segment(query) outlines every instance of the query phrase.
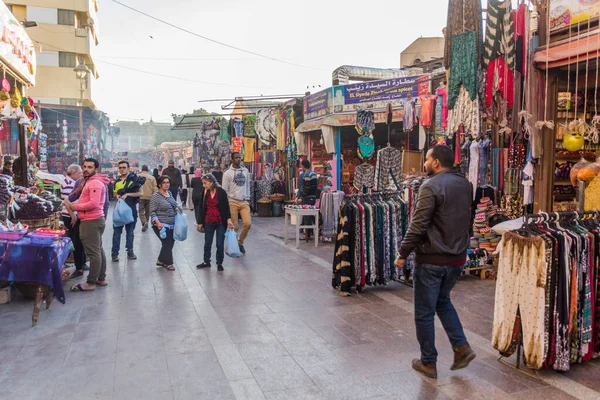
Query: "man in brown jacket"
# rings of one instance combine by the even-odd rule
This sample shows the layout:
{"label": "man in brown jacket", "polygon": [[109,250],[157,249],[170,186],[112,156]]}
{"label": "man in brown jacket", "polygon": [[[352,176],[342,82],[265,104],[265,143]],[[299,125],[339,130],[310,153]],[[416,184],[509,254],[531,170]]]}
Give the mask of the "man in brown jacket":
{"label": "man in brown jacket", "polygon": [[146,179],[145,183],[142,187],[142,195],[140,199],[139,211],[142,224],[142,232],[147,231],[148,227],[149,218],[150,212],[150,200],[152,195],[157,192],[157,184],[155,179],[149,172],[149,168],[146,164],[142,166],[142,171],[140,175]]}

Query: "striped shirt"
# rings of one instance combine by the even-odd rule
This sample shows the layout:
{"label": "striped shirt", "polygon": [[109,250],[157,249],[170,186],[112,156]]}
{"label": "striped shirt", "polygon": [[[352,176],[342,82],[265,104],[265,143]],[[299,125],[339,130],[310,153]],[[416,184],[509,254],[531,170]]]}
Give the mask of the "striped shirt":
{"label": "striped shirt", "polygon": [[181,212],[181,209],[175,200],[169,195],[165,196],[159,192],[152,195],[150,202],[150,218],[152,222],[159,220],[163,224],[169,225],[173,225],[175,220],[175,216],[177,211]]}
{"label": "striped shirt", "polygon": [[[61,186],[61,198],[64,200],[68,199],[73,190],[74,190],[76,181],[71,179],[68,177],[66,177],[63,184]],[[70,215],[67,210],[66,207],[63,206],[62,210],[61,215],[65,217],[70,217]]]}

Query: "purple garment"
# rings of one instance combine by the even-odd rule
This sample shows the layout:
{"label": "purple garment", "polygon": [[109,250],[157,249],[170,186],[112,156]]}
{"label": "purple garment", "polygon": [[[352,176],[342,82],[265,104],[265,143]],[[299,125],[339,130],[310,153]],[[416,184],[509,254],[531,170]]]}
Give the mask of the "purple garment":
{"label": "purple garment", "polygon": [[[68,198],[70,202],[74,202],[78,200],[82,192],[78,190],[79,186],[81,183],[85,178],[79,178],[75,183],[75,188],[71,193]],[[104,218],[107,219],[109,207],[108,185],[106,188],[106,192],[104,208],[103,212],[104,214]]]}
{"label": "purple garment", "polygon": [[41,283],[46,285],[53,291],[54,295],[59,302],[65,304],[65,295],[62,282],[62,268],[70,253],[70,246],[71,240],[68,238],[63,238],[59,241],[55,241],[53,245],[40,245],[32,243],[27,237],[18,241],[0,241],[0,280],[4,280],[14,282],[28,282]]}

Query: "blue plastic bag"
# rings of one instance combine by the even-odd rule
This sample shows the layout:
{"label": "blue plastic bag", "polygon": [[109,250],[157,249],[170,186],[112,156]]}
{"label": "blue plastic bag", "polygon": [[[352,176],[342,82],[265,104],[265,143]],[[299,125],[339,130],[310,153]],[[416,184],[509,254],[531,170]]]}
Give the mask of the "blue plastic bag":
{"label": "blue plastic bag", "polygon": [[225,241],[224,245],[225,249],[225,252],[229,257],[236,258],[240,257],[241,255],[236,232],[232,229],[228,229],[225,235]]}
{"label": "blue plastic bag", "polygon": [[186,216],[181,213],[176,213],[175,217],[174,230],[173,236],[176,241],[185,241],[187,238],[187,231],[188,229]]}
{"label": "blue plastic bag", "polygon": [[133,212],[130,206],[123,200],[119,199],[115,207],[113,214],[113,226],[118,227],[123,226],[128,224],[134,222]]}

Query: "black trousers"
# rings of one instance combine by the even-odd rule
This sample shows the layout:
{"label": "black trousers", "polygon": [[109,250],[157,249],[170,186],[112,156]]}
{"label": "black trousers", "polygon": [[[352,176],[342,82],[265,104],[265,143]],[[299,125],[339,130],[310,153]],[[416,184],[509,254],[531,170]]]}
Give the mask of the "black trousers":
{"label": "black trousers", "polygon": [[62,216],[62,220],[64,224],[68,234],[69,238],[72,240],[74,248],[74,261],[76,270],[83,270],[86,260],[85,250],[81,241],[79,228],[80,226],[80,222],[79,218],[73,227],[71,225],[72,220],[70,216]]}
{"label": "black trousers", "polygon": [[173,265],[174,261],[173,260],[173,249],[175,242],[173,235],[174,232],[173,229],[166,229],[166,236],[165,240],[160,237],[160,230],[156,226],[152,226],[153,230],[157,236],[161,241],[162,245],[160,253],[158,257],[158,261],[164,264],[169,265]]}
{"label": "black trousers", "polygon": [[187,205],[188,191],[188,189],[186,188],[184,189],[182,189],[181,196],[182,205]]}

